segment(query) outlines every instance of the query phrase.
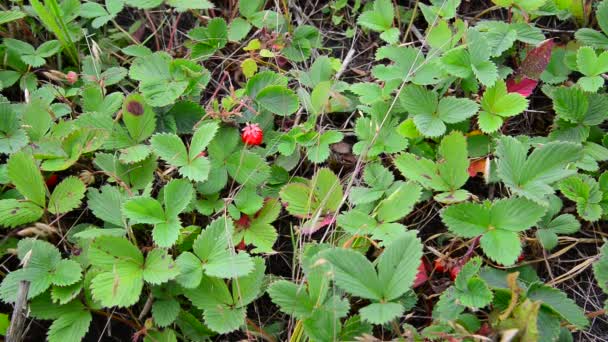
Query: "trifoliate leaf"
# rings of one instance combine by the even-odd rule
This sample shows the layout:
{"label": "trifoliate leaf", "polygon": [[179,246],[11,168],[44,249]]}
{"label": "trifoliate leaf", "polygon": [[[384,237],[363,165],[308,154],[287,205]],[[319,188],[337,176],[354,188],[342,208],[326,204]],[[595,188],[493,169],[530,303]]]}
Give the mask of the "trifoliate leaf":
{"label": "trifoliate leaf", "polygon": [[541,204],[547,204],[546,196],[555,192],[550,185],[575,173],[575,171],[567,168],[569,164],[577,161],[581,158],[582,146],[565,142],[552,142],[538,147],[527,157],[529,146],[511,137],[504,136],[499,139],[496,151],[498,157],[497,166],[497,173],[506,185],[515,193]]}
{"label": "trifoliate leaf", "polygon": [[110,307],[114,306],[123,307],[127,307],[132,305],[138,301],[143,285],[144,259],[142,254],[137,248],[124,238],[112,237],[106,236],[95,239],[91,244],[88,252],[89,262],[102,271],[92,279],[91,286],[93,298],[98,301],[105,307]]}

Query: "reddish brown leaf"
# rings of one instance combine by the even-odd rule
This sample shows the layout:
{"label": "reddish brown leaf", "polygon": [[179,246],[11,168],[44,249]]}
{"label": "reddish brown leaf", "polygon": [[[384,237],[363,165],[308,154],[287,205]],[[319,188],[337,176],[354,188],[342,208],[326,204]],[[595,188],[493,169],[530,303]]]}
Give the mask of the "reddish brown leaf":
{"label": "reddish brown leaf", "polygon": [[425,283],[428,279],[428,272],[425,263],[423,258],[418,268],[418,272],[414,281],[413,287],[415,288],[420,286]]}
{"label": "reddish brown leaf", "polygon": [[537,47],[529,51],[522,63],[520,69],[521,74],[526,77],[534,80],[538,80],[543,71],[545,70],[550,60],[552,50],[554,43],[552,39],[548,39],[539,44]]}
{"label": "reddish brown leaf", "polygon": [[518,93],[525,97],[530,96],[536,87],[538,83],[538,81],[523,76],[522,78],[518,80],[514,78],[510,78],[506,81],[507,91],[512,92]]}
{"label": "reddish brown leaf", "polygon": [[314,233],[320,229],[327,226],[331,224],[335,221],[334,215],[330,215],[323,217],[318,220],[314,220],[306,222],[301,228],[301,233],[306,235],[310,235]]}

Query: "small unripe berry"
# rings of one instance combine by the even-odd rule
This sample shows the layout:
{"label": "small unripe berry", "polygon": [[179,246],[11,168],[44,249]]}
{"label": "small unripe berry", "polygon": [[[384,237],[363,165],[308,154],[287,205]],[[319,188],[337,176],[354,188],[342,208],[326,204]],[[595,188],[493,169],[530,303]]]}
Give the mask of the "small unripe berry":
{"label": "small unripe berry", "polygon": [[69,71],[66,76],[67,82],[71,84],[73,84],[77,82],[78,80],[78,75],[77,73],[73,71]]}

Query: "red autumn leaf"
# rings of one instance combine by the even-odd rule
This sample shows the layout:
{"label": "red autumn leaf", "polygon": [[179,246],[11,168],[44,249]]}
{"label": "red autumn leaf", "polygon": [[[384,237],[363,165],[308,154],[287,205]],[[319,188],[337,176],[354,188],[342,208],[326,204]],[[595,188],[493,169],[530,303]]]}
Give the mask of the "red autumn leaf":
{"label": "red autumn leaf", "polygon": [[520,73],[526,77],[534,80],[538,80],[543,71],[545,70],[550,60],[552,50],[554,43],[552,39],[548,39],[539,44],[538,46],[528,52],[520,67]]}
{"label": "red autumn leaf", "polygon": [[413,286],[415,288],[420,286],[425,283],[428,279],[428,272],[425,263],[423,259],[421,259],[421,262],[418,268],[418,272],[416,275]]}
{"label": "red autumn leaf", "polygon": [[520,79],[511,78],[506,81],[507,91],[511,93],[512,92],[518,93],[525,97],[530,96],[536,87],[539,81],[528,78],[524,76]]}
{"label": "red autumn leaf", "polygon": [[330,215],[323,217],[321,217],[317,220],[312,220],[305,223],[301,228],[301,233],[306,235],[310,235],[318,231],[318,230],[331,224],[335,221],[335,216],[330,214]]}

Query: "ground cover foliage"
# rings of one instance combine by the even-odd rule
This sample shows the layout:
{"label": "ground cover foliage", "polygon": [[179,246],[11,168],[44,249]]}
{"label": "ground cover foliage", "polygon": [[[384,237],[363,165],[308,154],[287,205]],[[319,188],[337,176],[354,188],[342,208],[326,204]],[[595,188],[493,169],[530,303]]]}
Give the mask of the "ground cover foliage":
{"label": "ground cover foliage", "polygon": [[0,332],[17,340],[82,341],[204,341],[208,340],[293,341],[607,341],[608,247],[604,243],[608,213],[608,139],[605,122],[608,117],[608,1],[548,0],[429,1],[355,0],[104,0],[11,0],[0,5],[0,223],[2,264]]}

